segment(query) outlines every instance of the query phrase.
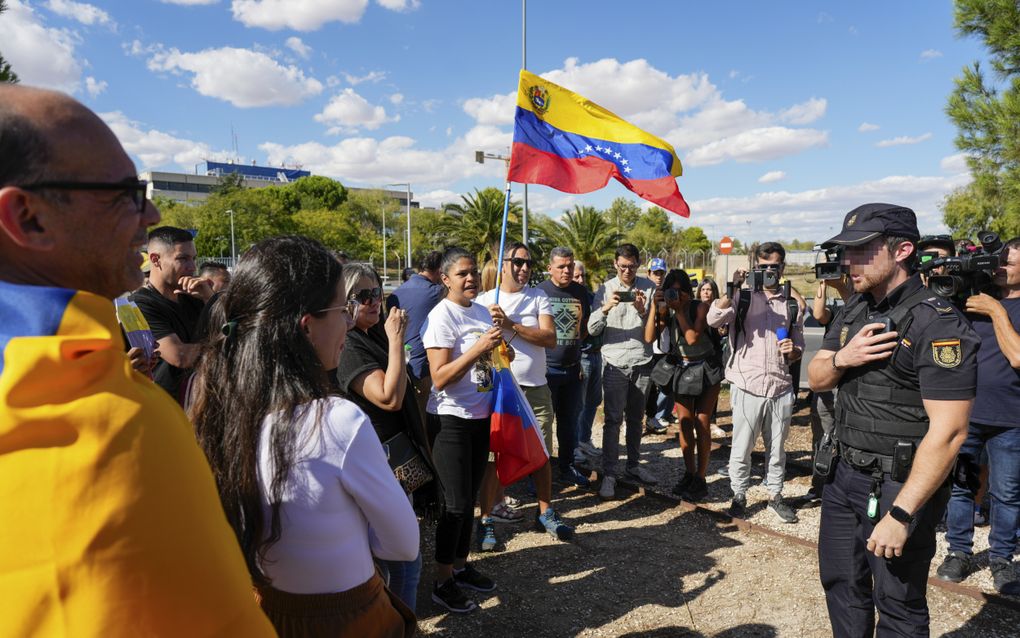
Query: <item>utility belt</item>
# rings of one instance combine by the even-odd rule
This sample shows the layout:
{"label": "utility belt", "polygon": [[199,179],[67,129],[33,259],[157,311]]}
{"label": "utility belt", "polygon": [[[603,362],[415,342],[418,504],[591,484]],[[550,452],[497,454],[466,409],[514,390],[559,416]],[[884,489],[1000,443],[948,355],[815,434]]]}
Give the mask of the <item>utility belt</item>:
{"label": "utility belt", "polygon": [[913,442],[897,441],[893,456],[883,455],[854,448],[833,439],[828,433],[823,436],[816,451],[814,462],[814,473],[822,477],[828,477],[832,472],[836,457],[840,458],[855,470],[871,474],[876,478],[881,478],[885,475],[898,482],[905,482],[910,472],[915,451]]}

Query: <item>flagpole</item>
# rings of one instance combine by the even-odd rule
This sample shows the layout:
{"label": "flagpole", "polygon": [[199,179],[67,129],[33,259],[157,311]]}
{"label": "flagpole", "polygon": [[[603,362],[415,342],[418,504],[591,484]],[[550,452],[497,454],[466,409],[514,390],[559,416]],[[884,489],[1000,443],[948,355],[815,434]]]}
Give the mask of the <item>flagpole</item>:
{"label": "flagpole", "polygon": [[496,263],[497,274],[496,277],[495,302],[498,306],[502,275],[502,266],[507,232],[509,203],[510,202],[511,182],[508,180],[505,187],[505,198],[502,222],[501,235],[498,255],[493,258]]}
{"label": "flagpole", "polygon": [[[525,245],[528,245],[528,185],[524,183],[523,202],[522,229],[522,240]],[[522,68],[527,70],[526,53],[526,10],[527,0],[522,0]]]}

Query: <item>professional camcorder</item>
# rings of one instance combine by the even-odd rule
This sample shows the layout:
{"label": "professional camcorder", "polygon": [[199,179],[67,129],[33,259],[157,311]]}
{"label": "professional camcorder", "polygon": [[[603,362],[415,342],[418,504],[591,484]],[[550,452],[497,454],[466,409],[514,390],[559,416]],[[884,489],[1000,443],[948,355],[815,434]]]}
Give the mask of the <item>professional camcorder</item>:
{"label": "professional camcorder", "polygon": [[1001,265],[1000,257],[1004,245],[997,234],[991,231],[982,231],[977,234],[981,246],[971,252],[955,256],[939,257],[933,252],[922,252],[918,254],[918,270],[924,273],[930,273],[940,267],[944,267],[943,274],[927,274],[927,284],[930,290],[937,295],[949,299],[957,299],[979,293],[991,286],[994,273]]}
{"label": "professional camcorder", "polygon": [[819,262],[815,264],[815,276],[816,280],[838,280],[849,271],[842,263],[844,250],[844,246],[836,246],[825,251],[824,254],[826,258],[826,262]]}
{"label": "professional camcorder", "polygon": [[757,266],[748,274],[749,283],[752,290],[756,292],[762,292],[765,288],[773,289],[778,287],[780,277],[778,265],[767,265],[763,266]]}

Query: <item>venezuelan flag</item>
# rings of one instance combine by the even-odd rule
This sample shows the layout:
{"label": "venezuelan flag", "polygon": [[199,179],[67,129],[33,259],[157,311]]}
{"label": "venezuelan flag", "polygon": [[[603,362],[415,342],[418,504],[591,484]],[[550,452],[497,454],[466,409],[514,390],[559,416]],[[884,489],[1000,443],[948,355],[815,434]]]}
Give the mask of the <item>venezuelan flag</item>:
{"label": "venezuelan flag", "polygon": [[276,635],[251,594],[251,581],[235,537],[225,517],[211,472],[183,410],[160,388],[131,368],[111,301],[83,291],[0,282],[0,636],[267,636]]}
{"label": "venezuelan flag", "polygon": [[541,468],[548,460],[549,456],[534,413],[510,369],[507,346],[502,344],[492,352],[493,364],[493,382],[495,394],[490,434],[490,450],[495,454],[497,475],[502,485],[507,486]]}
{"label": "venezuelan flag", "polygon": [[677,188],[675,177],[682,175],[682,166],[672,146],[581,96],[531,73],[521,69],[508,181],[549,186],[562,192],[588,193],[605,187],[611,176],[642,198],[684,217],[690,217],[690,209]]}

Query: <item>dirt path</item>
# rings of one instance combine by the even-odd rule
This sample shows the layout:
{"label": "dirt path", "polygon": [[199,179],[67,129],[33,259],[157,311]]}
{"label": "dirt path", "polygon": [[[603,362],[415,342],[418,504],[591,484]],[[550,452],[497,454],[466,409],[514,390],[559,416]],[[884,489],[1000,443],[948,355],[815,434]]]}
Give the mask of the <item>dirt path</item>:
{"label": "dirt path", "polygon": [[[563,544],[525,524],[496,526],[503,551],[470,556],[476,567],[495,578],[500,586],[493,594],[474,596],[483,609],[464,616],[443,613],[429,600],[433,529],[423,525],[425,566],[419,596],[420,628],[425,635],[460,636],[647,636],[830,636],[814,548],[753,529],[742,531],[725,518],[664,498],[621,490],[624,500],[602,503],[593,490],[557,487],[555,507],[577,526],[577,541]],[[1016,636],[1020,612],[929,586],[933,636]],[[642,458],[662,481],[658,491],[667,492],[678,476],[679,454],[673,429],[668,436],[646,436],[642,445]],[[749,492],[750,522],[813,542],[817,535],[818,509],[801,511],[801,523],[787,526],[774,521],[764,508],[765,491],[758,485]],[[795,496],[806,491],[809,478],[794,465],[805,459],[810,442],[810,428],[794,425],[788,445],[792,471],[786,495]],[[722,510],[729,502],[728,480],[713,474],[706,509]],[[975,587],[991,585],[985,569],[964,582]],[[722,464],[728,449],[722,448],[713,453],[712,471]],[[987,546],[986,531],[975,540],[978,551]],[[724,401],[719,425],[728,430]],[[510,492],[529,501],[519,485]],[[752,481],[760,481],[760,457]],[[534,515],[533,505],[525,510],[529,521]]]}

